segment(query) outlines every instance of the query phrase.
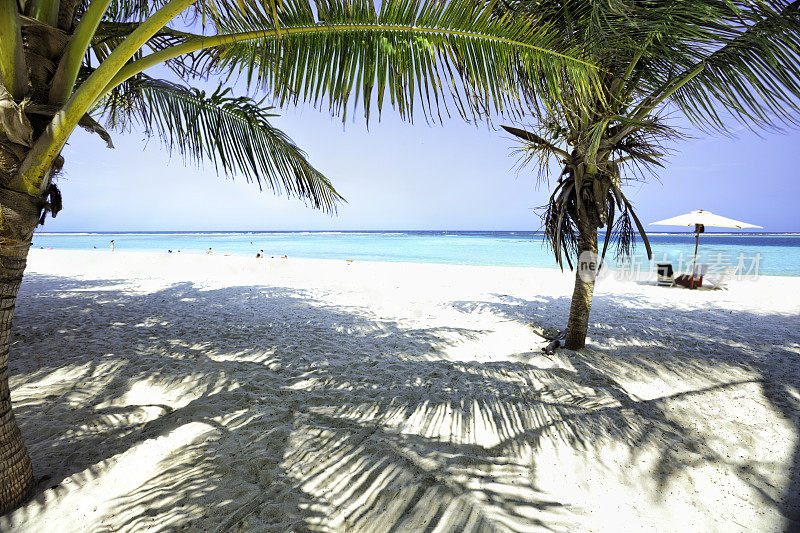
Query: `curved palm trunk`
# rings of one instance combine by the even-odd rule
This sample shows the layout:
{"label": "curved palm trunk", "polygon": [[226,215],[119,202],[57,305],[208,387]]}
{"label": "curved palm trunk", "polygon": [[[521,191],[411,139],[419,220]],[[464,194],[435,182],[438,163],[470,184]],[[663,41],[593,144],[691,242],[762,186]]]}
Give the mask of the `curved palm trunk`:
{"label": "curved palm trunk", "polygon": [[[52,197],[48,185],[54,169],[60,168],[63,160],[60,156],[45,172],[46,179],[38,196],[21,193],[15,179],[34,142],[41,136],[50,122],[52,115],[41,114],[51,106],[49,95],[55,71],[70,41],[74,26],[75,10],[79,3],[73,0],[6,3],[5,15],[6,47],[10,41],[8,31],[19,31],[16,41],[25,59],[15,63],[14,78],[2,80],[3,92],[13,97],[12,105],[6,100],[6,120],[0,120],[0,515],[22,504],[33,486],[32,464],[13,413],[8,380],[8,367],[11,326],[17,295],[26,265],[31,239],[45,203],[44,196]],[[20,9],[16,23],[8,25],[15,7]],[[56,9],[48,13],[38,12],[39,8]],[[24,120],[17,119],[18,110],[23,110]],[[7,92],[8,87],[25,90]],[[26,105],[21,105],[23,92]]]}
{"label": "curved palm trunk", "polygon": [[566,349],[575,350],[584,348],[588,327],[594,287],[594,275],[596,271],[588,273],[588,269],[596,269],[596,265],[589,264],[586,260],[587,252],[591,252],[592,257],[596,259],[598,250],[597,235],[597,226],[586,220],[581,220],[577,222],[579,233],[578,246],[580,255],[578,259],[574,287],[564,345]]}
{"label": "curved palm trunk", "polygon": [[29,493],[33,482],[31,462],[13,413],[8,380],[9,340],[17,293],[21,283],[33,232],[38,220],[40,210],[36,199],[27,195],[0,188],[0,205],[2,209],[4,226],[0,231],[0,515],[20,505]]}

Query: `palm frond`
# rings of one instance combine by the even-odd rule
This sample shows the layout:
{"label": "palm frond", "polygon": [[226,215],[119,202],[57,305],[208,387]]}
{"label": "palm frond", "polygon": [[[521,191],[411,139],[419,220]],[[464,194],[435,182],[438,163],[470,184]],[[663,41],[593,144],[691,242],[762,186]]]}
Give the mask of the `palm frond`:
{"label": "palm frond", "polygon": [[210,161],[217,171],[229,176],[242,176],[247,180],[308,202],[314,207],[333,213],[342,198],[327,179],[307,161],[305,153],[293,143],[289,137],[269,123],[273,108],[247,97],[230,96],[230,89],[218,89],[212,94],[161,80],[141,76],[132,79],[105,98],[95,110],[107,120],[110,127],[125,129],[136,123],[151,135],[156,135],[170,151],[177,150],[186,159],[195,163]]}
{"label": "palm frond", "polygon": [[[505,125],[500,126],[507,132],[522,140],[521,144],[513,150],[517,158],[516,167],[518,171],[531,164],[537,164],[538,170],[538,184],[546,183],[554,166],[559,163],[566,164],[571,162],[571,155],[566,151],[569,147],[563,147],[564,139],[562,135],[563,129],[552,123],[539,123],[536,128],[523,129]],[[537,129],[541,134],[533,133],[531,129]]]}
{"label": "palm frond", "polygon": [[231,35],[229,41],[218,45],[219,57],[211,66],[240,74],[274,94],[279,105],[304,101],[327,107],[332,113],[346,116],[348,104],[361,105],[368,120],[372,104],[381,112],[387,99],[405,119],[413,115],[415,104],[426,114],[448,111],[445,99],[451,97],[459,114],[466,117],[483,116],[490,112],[521,113],[518,78],[521,70],[537,81],[537,90],[555,90],[558,79],[565,75],[580,89],[589,91],[597,72],[580,58],[584,55],[579,48],[566,46],[549,25],[532,15],[493,17],[491,3],[462,0],[435,2],[431,0],[387,0],[377,10],[371,0],[315,0],[313,5],[305,0],[289,0],[268,4],[253,0],[242,0],[222,11],[209,10],[217,33]]}
{"label": "palm frond", "polygon": [[735,34],[722,39],[719,47],[701,58],[704,67],[702,71],[679,89],[672,99],[689,118],[698,124],[721,130],[725,130],[725,117],[731,115],[750,128],[770,128],[781,124],[800,125],[800,18],[800,0],[787,4],[780,2],[747,2],[739,12],[740,25],[734,26]]}

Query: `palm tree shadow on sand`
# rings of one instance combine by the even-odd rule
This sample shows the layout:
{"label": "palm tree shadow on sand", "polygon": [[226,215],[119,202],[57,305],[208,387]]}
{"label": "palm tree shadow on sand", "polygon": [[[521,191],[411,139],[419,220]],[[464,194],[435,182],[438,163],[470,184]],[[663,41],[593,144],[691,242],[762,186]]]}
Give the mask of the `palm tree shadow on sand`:
{"label": "palm tree shadow on sand", "polygon": [[[485,332],[467,328],[419,327],[412,322],[374,315],[366,308],[333,306],[317,295],[285,288],[235,287],[208,291],[185,282],[152,292],[137,292],[115,280],[89,281],[34,275],[25,283],[16,318],[10,379],[17,415],[39,478],[33,501],[0,521],[0,529],[20,529],[38,513],[82,515],[83,525],[128,531],[170,529],[270,531],[482,531],[575,530],[592,524],[591,502],[572,498],[569,489],[555,490],[552,476],[617,476],[643,498],[658,499],[712,468],[724,473],[726,480],[753,498],[753,504],[779,512],[787,532],[798,524],[798,371],[787,338],[748,338],[731,326],[739,321],[762,322],[787,333],[797,328],[798,316],[764,315],[709,309],[701,315],[657,308],[638,308],[636,325],[603,330],[585,352],[561,352],[548,359],[532,350],[504,361],[481,363],[448,360],[448,348],[479,339]],[[756,394],[785,419],[795,443],[794,457],[770,459],[752,443],[719,440],[747,422],[715,410],[716,400],[732,394],[746,403]],[[544,324],[566,314],[567,299],[524,300],[500,295],[488,301],[448,302],[461,312],[488,311],[512,321]],[[610,295],[596,297],[592,317],[604,317],[604,308],[625,305]],[[788,471],[782,487],[773,472]],[[684,338],[676,342],[676,323]]]}

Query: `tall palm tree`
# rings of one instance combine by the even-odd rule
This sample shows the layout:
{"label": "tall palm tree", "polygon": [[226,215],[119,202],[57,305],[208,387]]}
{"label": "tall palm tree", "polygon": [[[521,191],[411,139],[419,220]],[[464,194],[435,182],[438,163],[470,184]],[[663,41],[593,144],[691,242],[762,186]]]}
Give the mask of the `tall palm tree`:
{"label": "tall palm tree", "polygon": [[[629,253],[637,231],[641,236],[649,258],[653,257],[644,229],[622,189],[625,183],[663,166],[664,147],[681,134],[669,124],[668,113],[676,110],[702,129],[723,132],[741,124],[754,129],[772,129],[799,124],[800,112],[800,2],[763,0],[608,0],[591,2],[568,0],[508,0],[496,9],[503,18],[510,13],[535,13],[552,27],[566,43],[584,50],[587,59],[599,68],[601,90],[590,95],[562,76],[559,91],[539,91],[532,100],[537,122],[530,128],[504,127],[523,141],[521,163],[538,162],[540,180],[557,174],[555,186],[543,213],[543,230],[558,264],[577,268],[568,324],[562,340],[572,350],[584,347],[596,273],[610,242],[615,239],[618,253]],[[605,228],[604,244],[598,255],[598,228]],[[525,80],[533,86],[542,80]]]}
{"label": "tall palm tree", "polygon": [[[194,80],[215,76],[223,82],[233,77],[244,78],[252,87],[265,90],[277,104],[312,102],[340,115],[360,104],[368,118],[374,104],[381,110],[386,98],[403,117],[411,117],[416,106],[430,119],[438,119],[451,106],[468,119],[490,112],[521,112],[520,95],[513,90],[523,74],[544,90],[557,73],[569,72],[570,83],[584,91],[594,86],[596,76],[575,50],[560,43],[560,36],[534,16],[492,16],[492,4],[471,0],[450,1],[388,0],[377,11],[371,0],[167,0],[0,0],[0,513],[19,505],[32,485],[31,464],[12,411],[7,376],[11,321],[33,231],[48,212],[55,216],[61,208],[61,195],[53,179],[65,163],[60,153],[76,126],[97,133],[111,146],[108,129],[126,129],[136,124],[188,159],[211,161],[221,173],[236,175],[299,198],[317,208],[332,211],[341,197],[288,137],[269,123],[272,112],[266,101],[232,95],[226,88],[207,94],[188,85]],[[155,79],[144,72],[155,65],[166,65],[174,75],[173,81]]]}

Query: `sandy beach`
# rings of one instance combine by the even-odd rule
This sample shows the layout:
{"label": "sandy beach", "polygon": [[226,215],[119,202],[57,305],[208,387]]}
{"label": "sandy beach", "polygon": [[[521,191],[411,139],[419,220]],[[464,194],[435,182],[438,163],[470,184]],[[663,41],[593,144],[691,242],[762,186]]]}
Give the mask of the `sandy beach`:
{"label": "sandy beach", "polygon": [[548,269],[161,254],[32,250],[15,317],[9,380],[17,418],[32,456],[36,486],[30,502],[0,519],[1,531],[370,531],[374,532],[595,531],[791,531],[800,529],[800,277],[770,277],[732,282],[728,291],[695,291],[657,287],[652,280],[601,280],[596,289],[586,350],[543,355],[544,340],[533,330],[565,326],[573,275]]}

